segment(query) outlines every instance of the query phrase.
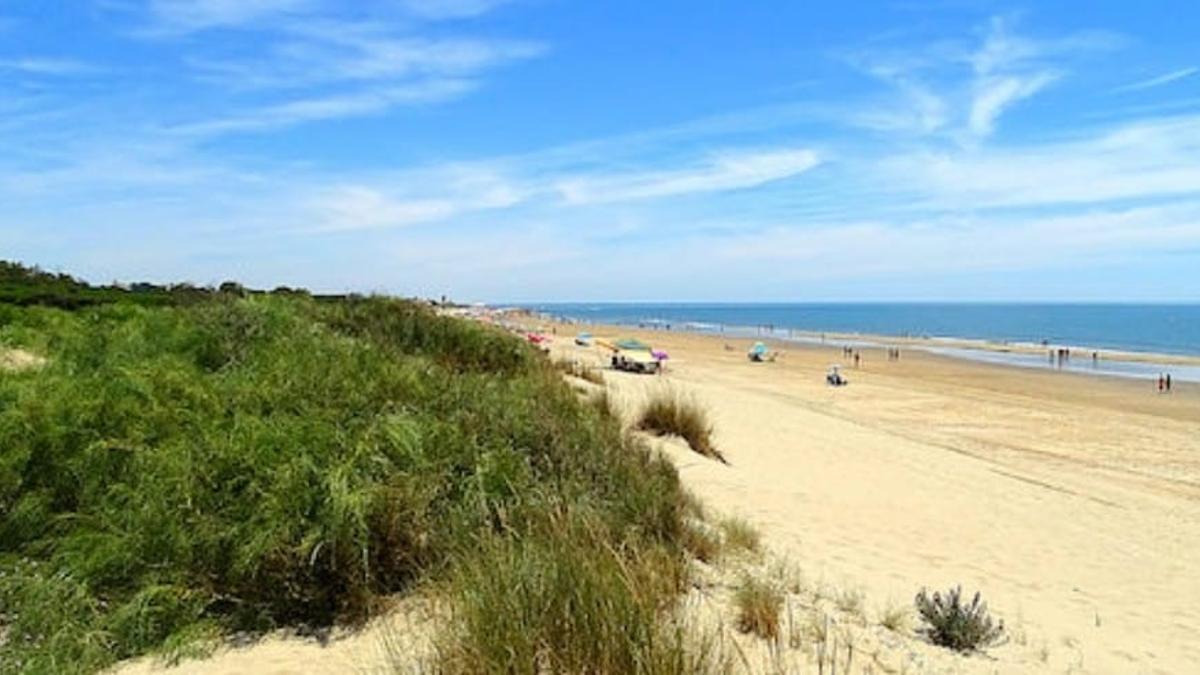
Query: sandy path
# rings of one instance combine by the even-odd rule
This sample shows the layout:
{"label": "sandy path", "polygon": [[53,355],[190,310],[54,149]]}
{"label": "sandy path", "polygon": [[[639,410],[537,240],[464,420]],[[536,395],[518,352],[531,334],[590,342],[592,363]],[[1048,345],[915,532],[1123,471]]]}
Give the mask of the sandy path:
{"label": "sandy path", "polygon": [[[686,483],[718,509],[742,513],[759,523],[773,548],[800,562],[810,576],[842,586],[861,586],[875,603],[908,602],[921,585],[944,587],[957,583],[982,590],[993,608],[1015,628],[1013,645],[996,650],[999,665],[1023,666],[1046,656],[1057,671],[1072,667],[1090,672],[1193,672],[1200,655],[1200,425],[1200,390],[1183,386],[1170,396],[1158,396],[1150,383],[990,366],[906,352],[901,363],[889,363],[879,352],[866,352],[862,370],[847,370],[852,385],[836,390],[822,384],[825,365],[840,358],[840,348],[791,349],[777,364],[750,364],[744,359],[745,340],[728,352],[717,337],[632,331],[672,354],[671,373],[664,378],[605,373],[610,386],[632,406],[664,380],[692,392],[711,409],[719,445],[733,466],[685,458],[679,467]],[[598,358],[561,340],[554,347],[559,356],[584,360]]]}

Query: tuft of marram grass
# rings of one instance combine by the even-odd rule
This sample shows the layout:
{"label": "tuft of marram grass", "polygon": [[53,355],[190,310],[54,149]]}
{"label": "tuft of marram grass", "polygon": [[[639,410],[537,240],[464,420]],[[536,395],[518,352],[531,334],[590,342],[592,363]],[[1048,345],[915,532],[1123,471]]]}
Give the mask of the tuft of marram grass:
{"label": "tuft of marram grass", "polygon": [[765,639],[773,640],[779,635],[781,614],[784,602],[783,592],[774,583],[749,575],[745,575],[734,595],[734,601],[737,612],[737,629],[744,633],[750,633]]}
{"label": "tuft of marram grass", "polygon": [[547,523],[541,537],[525,539],[490,537],[453,566],[447,594],[453,606],[451,629],[437,646],[437,672],[445,673],[551,672],[556,673],[714,673],[724,670],[708,650],[694,648],[684,631],[676,630],[670,614],[686,573],[684,560],[676,551],[647,543],[615,547],[603,524],[577,512]]}
{"label": "tuft of marram grass", "polygon": [[728,463],[712,442],[712,426],[704,409],[693,399],[671,389],[664,389],[653,394],[641,412],[635,425],[638,429],[662,436],[673,435],[682,438],[696,453]]}
{"label": "tuft of marram grass", "polygon": [[879,623],[885,628],[891,631],[899,633],[903,633],[907,632],[910,626],[911,617],[908,608],[900,605],[890,605],[882,610],[879,617]]}
{"label": "tuft of marram grass", "polygon": [[761,552],[761,534],[753,525],[743,518],[735,516],[725,517],[720,522],[720,528],[723,533],[725,544],[731,548],[754,553]]}
{"label": "tuft of marram grass", "polygon": [[719,560],[724,549],[724,543],[718,531],[702,520],[690,519],[684,525],[683,544],[684,548],[697,559],[710,564]]}
{"label": "tuft of marram grass", "polygon": [[603,386],[605,382],[603,375],[598,369],[594,368],[573,360],[564,360],[556,362],[556,366],[563,372],[569,375],[590,383]]}

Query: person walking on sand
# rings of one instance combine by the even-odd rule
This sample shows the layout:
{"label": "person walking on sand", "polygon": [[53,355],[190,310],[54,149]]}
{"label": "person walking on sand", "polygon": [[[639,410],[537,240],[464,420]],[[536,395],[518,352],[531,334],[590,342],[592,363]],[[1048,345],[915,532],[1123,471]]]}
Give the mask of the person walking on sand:
{"label": "person walking on sand", "polygon": [[1160,373],[1158,380],[1158,389],[1159,393],[1163,393],[1165,389],[1165,380],[1164,375]]}
{"label": "person walking on sand", "polygon": [[855,352],[854,356],[854,360],[855,368],[859,368],[861,356],[858,352]]}
{"label": "person walking on sand", "polygon": [[1172,382],[1170,373],[1165,374],[1165,389],[1167,393],[1171,393]]}

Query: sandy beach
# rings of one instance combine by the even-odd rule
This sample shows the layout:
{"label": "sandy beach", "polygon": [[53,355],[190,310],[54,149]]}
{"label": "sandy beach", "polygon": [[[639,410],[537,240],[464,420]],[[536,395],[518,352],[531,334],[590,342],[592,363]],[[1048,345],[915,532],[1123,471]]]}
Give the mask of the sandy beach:
{"label": "sandy beach", "polygon": [[[772,557],[795,564],[809,585],[829,593],[862,592],[867,616],[877,617],[887,608],[910,606],[919,588],[979,590],[1008,630],[1009,641],[983,656],[959,657],[906,636],[889,649],[899,665],[885,672],[1040,673],[1185,673],[1200,660],[1200,578],[1194,572],[1200,551],[1200,386],[1181,382],[1171,395],[1158,395],[1153,382],[1041,371],[971,362],[910,350],[891,362],[881,350],[863,349],[861,366],[843,369],[851,384],[835,389],[823,383],[828,364],[845,361],[839,347],[780,345],[786,350],[774,363],[749,363],[744,354],[753,340],[592,325],[596,336],[635,336],[671,354],[666,375],[637,375],[603,369],[604,386],[629,419],[653,392],[672,387],[706,406],[727,465],[695,455],[676,439],[653,441],[678,465],[684,484],[717,513],[742,516],[760,529]],[[428,645],[429,621],[404,614],[382,618],[369,629],[322,645],[309,638],[274,636],[246,648],[223,648],[209,660],[185,662],[171,672],[272,673],[386,671],[397,664],[384,644],[401,634],[415,669]],[[606,354],[599,348],[572,345],[575,327],[559,323],[549,344],[551,357],[604,368]],[[738,638],[747,672],[770,672],[781,663],[764,642]],[[701,602],[716,622],[729,620],[728,592],[702,591]],[[142,659],[120,668],[123,673],[161,672],[154,659]],[[783,668],[786,672],[819,672],[802,655]]]}
{"label": "sandy beach", "polygon": [[[684,482],[717,510],[745,515],[762,529],[772,549],[798,562],[807,576],[844,588],[862,588],[870,604],[907,603],[921,586],[980,589],[994,612],[1006,620],[1013,640],[976,664],[985,671],[1188,672],[1200,661],[1200,577],[1193,571],[1200,558],[1200,388],[1181,383],[1171,395],[1158,395],[1153,382],[1058,373],[974,363],[911,351],[890,363],[882,350],[863,350],[862,367],[845,369],[851,385],[836,389],[823,384],[827,365],[844,360],[839,347],[789,347],[775,363],[752,364],[744,356],[751,341],[683,333],[591,326],[596,335],[632,335],[670,353],[668,374],[658,377],[605,371],[608,388],[631,410],[654,388],[669,386],[691,393],[710,410],[718,445],[730,466],[685,453],[675,453]],[[552,347],[554,357],[601,364],[599,350],[572,346],[573,327],[563,325]]]}

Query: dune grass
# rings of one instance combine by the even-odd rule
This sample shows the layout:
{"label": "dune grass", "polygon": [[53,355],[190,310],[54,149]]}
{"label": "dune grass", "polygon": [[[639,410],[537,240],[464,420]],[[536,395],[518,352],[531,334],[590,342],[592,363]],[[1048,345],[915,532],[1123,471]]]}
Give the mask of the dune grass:
{"label": "dune grass", "polygon": [[654,393],[643,408],[636,422],[637,429],[664,436],[669,435],[677,436],[685,440],[691,449],[699,454],[727,463],[724,457],[714,445],[712,439],[712,426],[704,409],[694,400],[672,389],[664,389]]}
{"label": "dune grass", "polygon": [[692,655],[685,637],[664,620],[685,579],[685,562],[678,550],[648,542],[616,541],[605,525],[584,513],[546,523],[544,536],[533,538],[491,538],[453,567],[448,596],[454,600],[453,628],[437,647],[439,673],[547,672],[560,673],[687,673],[713,671],[702,655]]}
{"label": "dune grass", "polygon": [[721,519],[720,528],[723,533],[725,544],[732,549],[754,553],[761,552],[761,535],[757,529],[742,517],[731,516]]}
{"label": "dune grass", "polygon": [[589,366],[573,360],[564,360],[556,362],[556,366],[563,372],[569,375],[590,383],[603,386],[605,382],[603,375],[597,368]]}
{"label": "dune grass", "polygon": [[770,581],[747,574],[743,578],[734,595],[734,602],[737,609],[737,627],[741,632],[753,634],[761,638],[772,640],[779,635],[781,615],[784,602],[784,596],[782,590]]}
{"label": "dune grass", "polygon": [[[120,659],[150,652],[171,652],[230,631],[317,627],[364,620],[386,596],[431,579],[447,578],[462,622],[447,664],[462,672],[496,663],[482,643],[502,618],[471,602],[494,592],[480,573],[499,569],[515,590],[505,613],[549,607],[547,615],[562,619],[577,602],[592,607],[563,629],[524,614],[504,618],[532,631],[522,659],[542,648],[564,649],[566,665],[597,657],[616,667],[635,655],[671,655],[650,626],[655,612],[671,602],[682,549],[683,500],[674,468],[622,434],[619,424],[600,408],[582,403],[547,362],[518,340],[475,324],[436,316],[419,305],[375,298],[319,302],[303,296],[243,298],[228,294],[186,306],[146,307],[117,303],[71,312],[41,307],[0,307],[0,344],[31,348],[48,359],[43,369],[0,377],[0,621],[6,642],[0,650],[0,672],[92,673]],[[598,605],[614,609],[627,627],[601,620]],[[580,570],[577,588],[563,583],[573,568]],[[569,547],[562,533],[589,535]]]}

